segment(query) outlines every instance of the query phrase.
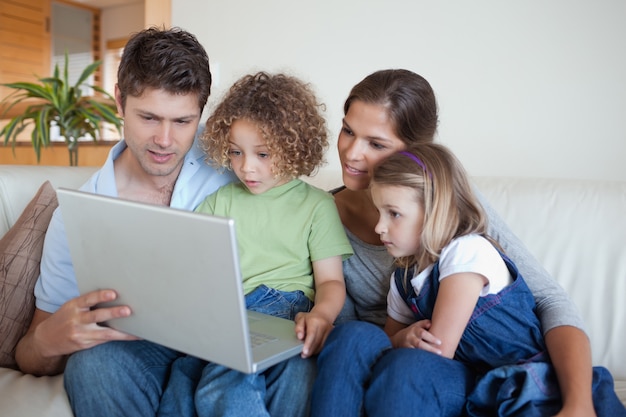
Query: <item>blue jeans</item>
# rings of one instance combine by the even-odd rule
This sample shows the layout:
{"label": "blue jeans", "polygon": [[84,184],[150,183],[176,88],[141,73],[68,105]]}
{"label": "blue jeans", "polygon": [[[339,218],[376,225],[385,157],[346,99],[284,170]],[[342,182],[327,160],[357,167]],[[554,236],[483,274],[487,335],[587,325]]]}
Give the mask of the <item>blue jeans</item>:
{"label": "blue jeans", "polygon": [[69,357],[64,374],[64,383],[74,415],[94,417],[101,416],[154,416],[159,408],[161,397],[168,379],[172,363],[181,357],[180,353],[157,344],[143,341],[118,341],[105,343],[92,348],[74,353]]}
{"label": "blue jeans", "polygon": [[[554,390],[556,379],[552,365],[544,362],[531,362],[523,364],[496,368],[484,375],[478,374],[460,361],[442,357],[420,349],[392,349],[390,342],[382,329],[372,324],[363,322],[347,322],[336,327],[329,336],[323,349],[318,358],[318,376],[314,384],[312,395],[311,417],[320,417],[332,415],[350,417],[364,416],[373,417],[395,415],[406,417],[415,416],[510,416],[537,417],[555,414],[561,408],[560,391]],[[615,394],[611,375],[604,367],[594,367],[592,387],[594,404],[598,417],[626,417],[626,410]]]}
{"label": "blue jeans", "polygon": [[[298,356],[282,362],[260,373],[247,374],[219,365],[188,357],[176,361],[172,370],[172,375],[163,399],[163,403],[158,416],[243,416],[247,417],[262,416],[307,416],[309,412],[309,397],[316,371],[316,362],[312,359],[303,359]],[[311,310],[312,302],[301,292],[282,292],[262,285],[246,296],[246,307],[251,310],[292,320],[298,312]],[[195,397],[189,395],[195,391]]]}
{"label": "blue jeans", "polygon": [[[490,371],[479,380],[468,399],[466,409],[469,417],[476,417],[491,415],[503,416],[536,417],[551,416],[557,414],[562,407],[561,396],[558,386],[557,375],[550,363],[529,362],[527,363],[500,367]],[[615,393],[612,376],[605,367],[593,367],[592,389],[594,406],[597,417],[626,417],[626,410]]]}
{"label": "blue jeans", "polygon": [[476,375],[461,363],[420,349],[392,349],[389,339],[379,327],[367,322],[351,321],[337,326],[330,334],[318,358],[318,375],[312,392],[311,417],[339,416],[346,417],[358,417],[366,414],[370,417],[395,415],[410,416],[461,416],[469,390],[473,385]]}
{"label": "blue jeans", "polygon": [[[272,367],[260,374],[246,375],[221,366],[208,367],[208,362],[189,356],[176,359],[173,365],[171,379],[163,396],[158,413],[158,417],[173,416],[180,417],[237,415],[246,416],[264,415],[279,416],[309,416],[309,396],[316,373],[316,364],[314,359],[303,359],[297,356]],[[211,369],[213,374],[204,376],[203,383],[194,397],[194,393],[206,369]],[[252,384],[248,386],[238,386],[235,391],[229,384],[248,384]],[[217,378],[216,383],[211,385],[212,378]]]}

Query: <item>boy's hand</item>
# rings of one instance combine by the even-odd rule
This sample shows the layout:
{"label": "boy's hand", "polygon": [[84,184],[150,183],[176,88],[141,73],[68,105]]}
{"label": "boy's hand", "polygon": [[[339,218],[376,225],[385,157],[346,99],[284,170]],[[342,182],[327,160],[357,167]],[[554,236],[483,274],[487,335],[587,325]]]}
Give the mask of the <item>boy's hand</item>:
{"label": "boy's hand", "polygon": [[333,327],[332,321],[320,314],[317,314],[313,309],[311,312],[305,313],[302,312],[297,314],[295,318],[295,329],[296,335],[299,339],[304,341],[304,347],[301,355],[303,359],[319,353],[328,335]]}

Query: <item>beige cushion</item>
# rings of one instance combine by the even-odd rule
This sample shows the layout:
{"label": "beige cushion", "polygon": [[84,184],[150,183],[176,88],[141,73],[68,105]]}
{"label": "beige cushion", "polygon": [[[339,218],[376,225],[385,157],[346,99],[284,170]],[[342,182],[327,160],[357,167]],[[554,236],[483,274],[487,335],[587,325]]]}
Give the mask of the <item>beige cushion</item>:
{"label": "beige cushion", "polygon": [[14,357],[15,347],[20,338],[24,335],[30,324],[34,311],[34,298],[33,289],[39,274],[39,267],[45,234],[53,212],[58,205],[55,190],[47,180],[39,189],[10,230],[3,237],[0,241],[0,366],[13,368],[17,367]]}

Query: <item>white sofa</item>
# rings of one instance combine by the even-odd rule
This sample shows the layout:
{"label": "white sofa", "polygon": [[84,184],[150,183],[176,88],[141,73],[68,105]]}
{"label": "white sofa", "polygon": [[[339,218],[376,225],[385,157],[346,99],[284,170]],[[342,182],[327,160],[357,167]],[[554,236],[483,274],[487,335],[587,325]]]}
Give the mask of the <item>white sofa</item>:
{"label": "white sofa", "polygon": [[[608,182],[553,179],[530,179],[495,177],[473,178],[478,187],[516,233],[572,297],[581,310],[591,340],[594,365],[603,365],[613,373],[619,398],[626,404],[626,312],[626,182]],[[62,383],[62,376],[37,378],[8,368],[0,368],[0,416],[72,416]],[[78,187],[95,169],[62,167],[0,165],[0,236],[5,235],[44,180],[50,180],[54,186]],[[340,184],[340,174],[325,170],[311,181],[326,190]]]}

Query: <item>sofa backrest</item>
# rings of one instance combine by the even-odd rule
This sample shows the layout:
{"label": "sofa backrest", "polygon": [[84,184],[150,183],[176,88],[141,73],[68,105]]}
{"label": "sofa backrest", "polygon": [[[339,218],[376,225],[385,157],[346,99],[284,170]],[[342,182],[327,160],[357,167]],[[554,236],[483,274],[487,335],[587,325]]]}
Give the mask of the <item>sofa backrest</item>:
{"label": "sofa backrest", "polygon": [[487,178],[474,178],[475,183],[491,204],[500,214],[507,224],[558,282],[563,286],[581,311],[592,344],[593,365],[603,365],[610,369],[614,377],[626,378],[626,362],[623,357],[626,350],[626,263],[626,182],[491,177]]}
{"label": "sofa backrest", "polygon": [[[626,379],[626,362],[623,357],[626,350],[626,248],[626,182],[588,181],[557,179],[511,178],[503,177],[473,177],[474,183],[513,231],[551,274],[565,289],[580,309],[591,341],[594,365],[607,366],[616,378]],[[49,179],[55,188],[60,186],[78,188],[98,168],[0,165],[0,238],[7,231],[44,181]],[[341,185],[341,172],[326,170],[307,180],[323,189],[330,189]]]}
{"label": "sofa backrest", "polygon": [[97,167],[71,167],[16,165],[0,165],[0,237],[4,235],[21,214],[24,208],[33,197],[38,189],[48,179],[55,188],[61,187],[78,188],[96,171]]}

